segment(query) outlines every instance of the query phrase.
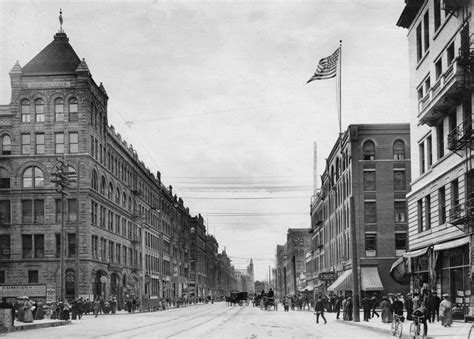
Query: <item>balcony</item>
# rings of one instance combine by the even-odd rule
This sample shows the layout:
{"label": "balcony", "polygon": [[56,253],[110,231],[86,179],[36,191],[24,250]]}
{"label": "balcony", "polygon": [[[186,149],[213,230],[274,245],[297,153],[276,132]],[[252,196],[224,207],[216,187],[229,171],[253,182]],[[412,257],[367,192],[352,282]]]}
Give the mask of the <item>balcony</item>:
{"label": "balcony", "polygon": [[449,211],[450,223],[456,226],[459,225],[466,225],[474,221],[474,198],[472,198],[461,204],[456,205]]}
{"label": "balcony", "polygon": [[464,87],[463,70],[459,61],[455,61],[451,65],[439,78],[437,82],[431,87],[426,95],[418,101],[418,118],[421,125],[426,124],[431,127],[435,126],[439,119],[448,113],[449,110],[460,103],[460,99],[465,89]]}
{"label": "balcony", "polygon": [[465,146],[470,145],[472,138],[473,134],[472,125],[472,119],[468,118],[459,125],[448,134],[448,149],[452,151],[457,151],[462,150]]}

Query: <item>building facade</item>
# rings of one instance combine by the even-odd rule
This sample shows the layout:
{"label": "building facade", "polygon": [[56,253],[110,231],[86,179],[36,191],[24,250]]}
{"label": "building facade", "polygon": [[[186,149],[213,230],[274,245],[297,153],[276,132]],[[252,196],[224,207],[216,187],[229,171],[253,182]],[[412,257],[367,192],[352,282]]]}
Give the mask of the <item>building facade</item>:
{"label": "building facade", "polygon": [[315,192],[311,204],[312,238],[311,251],[307,258],[308,274],[306,278],[309,285],[314,286],[315,293],[325,295],[331,293],[350,293],[353,289],[352,269],[353,247],[356,251],[360,290],[371,293],[392,292],[406,292],[406,287],[393,281],[388,274],[393,261],[407,249],[407,227],[408,223],[406,197],[409,187],[410,177],[410,137],[408,124],[371,124],[369,125],[350,125],[334,145],[326,161],[325,169],[321,177],[321,188]]}
{"label": "building facade", "polygon": [[411,289],[422,294],[437,290],[438,295],[448,293],[460,316],[474,316],[474,303],[470,300],[472,285],[473,209],[472,130],[472,29],[471,21],[473,1],[427,0],[423,1],[408,1],[396,25],[408,29],[410,89],[410,123],[412,139],[416,144],[411,148],[412,168],[412,187],[408,199],[409,221],[409,252],[395,264],[393,274],[397,279],[410,283]]}
{"label": "building facade", "polygon": [[[142,298],[144,304],[165,297],[172,302],[189,292],[197,274],[201,296],[206,289],[206,243],[205,230],[201,217],[191,217],[183,201],[161,182],[161,175],[152,173],[138,157],[137,153],[108,123],[107,103],[108,96],[103,85],[95,82],[84,59],[79,58],[70,44],[67,35],[60,29],[51,43],[22,68],[17,61],[10,73],[12,96],[9,104],[0,106],[0,295],[14,297],[20,295],[45,298],[51,301],[62,298],[76,298],[80,296],[89,299],[115,296],[121,305],[126,298]],[[217,243],[215,238],[211,247],[216,255]],[[193,226],[198,237],[193,237]],[[193,250],[193,238],[197,246]]]}

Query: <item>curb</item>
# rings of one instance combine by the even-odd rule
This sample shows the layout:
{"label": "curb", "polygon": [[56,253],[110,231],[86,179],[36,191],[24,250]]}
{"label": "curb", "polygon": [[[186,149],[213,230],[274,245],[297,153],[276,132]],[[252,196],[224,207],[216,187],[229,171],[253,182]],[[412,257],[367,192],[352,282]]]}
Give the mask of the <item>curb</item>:
{"label": "curb", "polygon": [[69,320],[62,320],[60,321],[51,322],[39,323],[35,323],[27,325],[16,325],[7,329],[7,332],[12,332],[28,330],[35,329],[43,328],[52,327],[62,326],[70,324],[72,322]]}

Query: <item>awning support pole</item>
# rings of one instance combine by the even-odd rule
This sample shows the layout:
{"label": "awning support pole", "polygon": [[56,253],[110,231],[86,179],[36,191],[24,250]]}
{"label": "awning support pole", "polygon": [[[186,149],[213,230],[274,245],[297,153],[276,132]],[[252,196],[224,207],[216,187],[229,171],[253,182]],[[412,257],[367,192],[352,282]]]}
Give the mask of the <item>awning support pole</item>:
{"label": "awning support pole", "polygon": [[360,322],[359,297],[359,293],[360,289],[359,285],[358,262],[358,249],[356,235],[355,212],[355,207],[354,198],[352,195],[350,198],[350,216],[351,218],[350,223],[351,235],[352,257],[352,266],[353,288],[353,322]]}

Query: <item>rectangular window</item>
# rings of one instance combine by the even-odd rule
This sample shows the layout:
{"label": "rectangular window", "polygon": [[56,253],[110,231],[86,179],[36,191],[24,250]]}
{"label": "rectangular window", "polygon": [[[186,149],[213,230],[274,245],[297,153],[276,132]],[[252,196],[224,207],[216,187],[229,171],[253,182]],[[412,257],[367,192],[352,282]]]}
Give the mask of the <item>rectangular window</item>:
{"label": "rectangular window", "polygon": [[96,259],[98,258],[98,237],[93,235],[92,238],[92,257]]}
{"label": "rectangular window", "polygon": [[441,24],[441,0],[434,0],[434,30],[435,32],[440,28]]}
{"label": "rectangular window", "polygon": [[30,122],[30,107],[29,102],[25,104],[23,103],[22,102],[21,109],[21,116],[22,122],[27,123],[25,122]]}
{"label": "rectangular window", "polygon": [[0,235],[0,259],[10,259],[11,251],[11,244],[10,235],[6,234],[8,235]]}
{"label": "rectangular window", "polygon": [[56,247],[55,254],[56,258],[59,258],[61,254],[61,234],[57,233],[55,235],[55,243]]}
{"label": "rectangular window", "polygon": [[34,254],[35,258],[43,258],[44,256],[44,235],[42,234],[35,234],[34,237]]}
{"label": "rectangular window", "polygon": [[452,132],[457,128],[457,121],[456,112],[454,112],[450,114],[448,119],[449,123],[449,131]]}
{"label": "rectangular window", "polygon": [[69,135],[69,153],[78,153],[78,145],[79,147],[78,140],[78,133],[76,132],[70,132]]}
{"label": "rectangular window", "polygon": [[365,223],[375,223],[377,222],[376,207],[376,202],[367,202],[366,200],[365,205]]}
{"label": "rectangular window", "polygon": [[425,172],[425,147],[424,142],[420,142],[419,145],[419,154],[420,170],[420,174],[426,173]]}
{"label": "rectangular window", "polygon": [[459,205],[459,186],[458,179],[456,179],[451,182],[451,206],[453,207]]}
{"label": "rectangular window", "polygon": [[95,225],[97,225],[98,215],[98,204],[96,202],[92,201],[91,204],[91,223]]}
{"label": "rectangular window", "polygon": [[39,282],[39,278],[38,271],[36,270],[29,270],[28,273],[28,283],[31,284],[37,283]]}
{"label": "rectangular window", "polygon": [[424,52],[426,53],[428,50],[430,46],[430,42],[429,25],[429,11],[426,11],[423,22],[424,36]]}
{"label": "rectangular window", "polygon": [[120,264],[121,262],[121,246],[120,244],[116,244],[116,263]]}
{"label": "rectangular window", "polygon": [[427,154],[427,166],[429,169],[432,165],[432,137],[433,136],[429,135],[426,140]]}
{"label": "rectangular window", "polygon": [[377,248],[376,233],[366,233],[365,236],[365,248],[366,256],[369,257],[373,257],[377,255]]}
{"label": "rectangular window", "polygon": [[436,82],[439,79],[442,74],[442,58],[440,58],[435,64],[435,76]]}
{"label": "rectangular window", "polygon": [[33,200],[33,204],[34,210],[33,209],[34,217],[33,222],[36,223],[44,223],[44,200]]}
{"label": "rectangular window", "polygon": [[444,155],[444,126],[442,121],[436,126],[437,140],[437,151],[438,159],[441,159]]}
{"label": "rectangular window", "polygon": [[68,206],[67,207],[68,216],[67,220],[70,222],[74,222],[77,221],[77,199],[68,199],[67,202]]}
{"label": "rectangular window", "polygon": [[110,241],[109,242],[109,256],[108,260],[111,262],[114,262],[115,257],[114,254],[114,249],[115,245],[114,242]]}
{"label": "rectangular window", "polygon": [[33,221],[33,204],[32,200],[23,200],[21,201],[22,217],[22,223],[25,224],[32,223]]}
{"label": "rectangular window", "polygon": [[401,255],[406,251],[407,245],[407,234],[404,232],[399,232],[395,233],[395,244],[396,256],[400,256]]}
{"label": "rectangular window", "polygon": [[77,122],[78,120],[78,107],[77,103],[69,103],[69,121],[72,122]]}
{"label": "rectangular window", "polygon": [[445,223],[446,223],[446,195],[445,188],[444,186],[438,189],[438,198],[439,218],[439,224],[441,225]]}
{"label": "rectangular window", "polygon": [[454,62],[455,56],[455,50],[454,41],[448,46],[447,51],[447,63],[448,67]]}
{"label": "rectangular window", "polygon": [[364,170],[364,190],[367,191],[374,191],[376,190],[375,171],[370,171]]}
{"label": "rectangular window", "polygon": [[21,137],[21,153],[24,154],[30,154],[31,147],[31,139],[30,134],[22,134]]}
{"label": "rectangular window", "polygon": [[23,258],[33,258],[33,239],[32,235],[27,235],[23,234],[22,237],[22,254]]}
{"label": "rectangular window", "polygon": [[55,222],[59,223],[60,221],[61,223],[62,215],[62,204],[61,199],[55,199]]}
{"label": "rectangular window", "polygon": [[403,169],[396,169],[398,170],[394,170],[393,175],[394,190],[406,190],[406,171]]}
{"label": "rectangular window", "polygon": [[11,222],[11,205],[10,200],[0,200],[0,225],[9,225]]}
{"label": "rectangular window", "polygon": [[55,133],[55,152],[56,154],[60,154],[64,153],[64,133]]}
{"label": "rectangular window", "polygon": [[416,43],[417,57],[417,61],[420,61],[422,57],[423,53],[422,48],[423,48],[422,43],[422,27],[421,23],[417,26],[416,31]]}
{"label": "rectangular window", "polygon": [[69,233],[67,234],[68,248],[68,258],[72,258],[76,256],[76,234],[74,233]]}
{"label": "rectangular window", "polygon": [[426,230],[429,230],[431,227],[431,199],[430,195],[427,195],[425,198],[425,212],[426,226]]}
{"label": "rectangular window", "polygon": [[403,223],[407,222],[407,217],[406,212],[407,214],[406,205],[406,201],[396,201],[394,202],[395,216],[395,222],[398,223]]}
{"label": "rectangular window", "polygon": [[0,270],[0,284],[5,284],[5,272],[4,270]]}
{"label": "rectangular window", "polygon": [[29,235],[23,234],[22,237],[22,252],[23,258],[44,258],[44,235],[42,234]]}
{"label": "rectangular window", "polygon": [[45,135],[41,133],[42,134],[35,134],[35,153],[38,154],[44,154],[45,152]]}
{"label": "rectangular window", "polygon": [[418,227],[418,231],[419,233],[423,232],[424,228],[423,227],[423,203],[422,199],[419,199],[417,202],[417,207]]}
{"label": "rectangular window", "polygon": [[102,206],[100,206],[100,227],[101,227],[105,228],[106,214],[106,208]]}

